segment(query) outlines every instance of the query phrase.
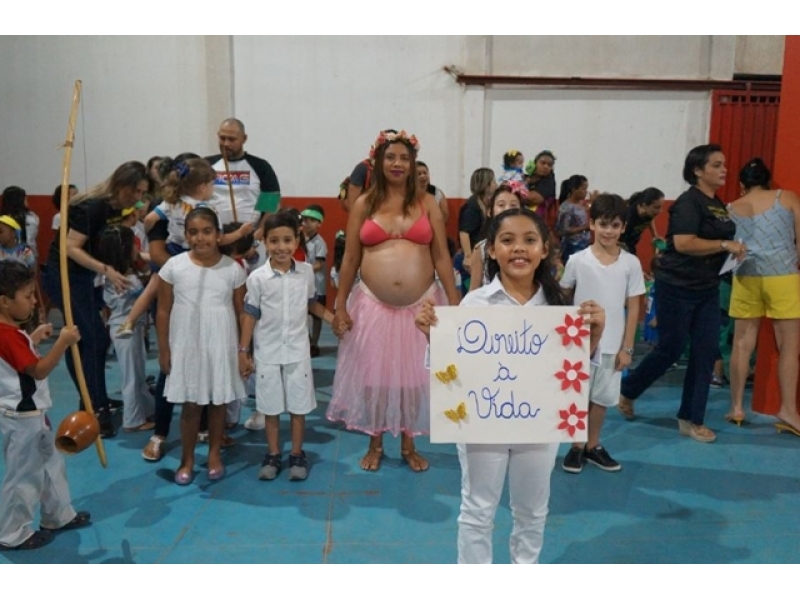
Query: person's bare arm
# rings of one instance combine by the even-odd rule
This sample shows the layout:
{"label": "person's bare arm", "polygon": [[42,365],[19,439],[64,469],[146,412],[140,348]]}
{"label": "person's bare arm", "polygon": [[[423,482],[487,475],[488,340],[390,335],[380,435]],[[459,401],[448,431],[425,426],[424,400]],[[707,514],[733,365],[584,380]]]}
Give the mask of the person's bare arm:
{"label": "person's bare arm", "polygon": [[461,296],[455,286],[455,278],[452,261],[447,246],[447,241],[444,222],[433,195],[427,194],[424,201],[424,206],[428,213],[433,231],[433,239],[431,243],[431,254],[435,268],[448,299],[450,305],[454,306],[460,304]]}

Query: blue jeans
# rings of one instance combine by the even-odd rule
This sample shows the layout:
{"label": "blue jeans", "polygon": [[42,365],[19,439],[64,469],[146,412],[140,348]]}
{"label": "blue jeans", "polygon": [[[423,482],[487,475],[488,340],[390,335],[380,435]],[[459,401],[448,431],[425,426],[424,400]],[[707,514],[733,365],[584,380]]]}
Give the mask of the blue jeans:
{"label": "blue jeans", "polygon": [[[100,314],[102,305],[98,300],[94,284],[94,273],[83,271],[76,272],[70,269],[69,273],[73,318],[81,336],[78,346],[89,396],[96,412],[108,415],[109,407],[105,376],[106,353],[109,345],[109,337]],[[42,287],[47,296],[63,312],[63,302],[59,266],[49,263],[42,274]],[[69,350],[66,354],[67,367],[76,388],[79,390],[72,355]]]}
{"label": "blue jeans", "polygon": [[636,399],[672,365],[679,359],[688,338],[689,342],[689,363],[685,376],[681,402],[677,417],[697,425],[703,425],[714,362],[719,352],[720,311],[718,285],[706,290],[692,290],[657,281],[655,288],[655,300],[657,308],[657,318],[658,344],[622,382],[620,394],[630,399]]}

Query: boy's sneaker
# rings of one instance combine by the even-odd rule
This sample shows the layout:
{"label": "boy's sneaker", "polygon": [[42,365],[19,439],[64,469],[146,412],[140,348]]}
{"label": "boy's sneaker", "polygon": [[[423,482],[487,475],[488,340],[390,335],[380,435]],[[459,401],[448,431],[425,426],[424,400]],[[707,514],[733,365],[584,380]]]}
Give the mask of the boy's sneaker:
{"label": "boy's sneaker", "polygon": [[584,463],[584,451],[582,447],[572,446],[564,459],[562,466],[563,470],[567,472],[577,474],[582,471]]}
{"label": "boy's sneaker", "polygon": [[281,460],[281,454],[267,454],[263,460],[261,469],[259,470],[258,477],[261,480],[274,480],[282,469]]}
{"label": "boy's sneaker", "polygon": [[263,430],[265,427],[265,416],[257,411],[253,411],[249,417],[246,420],[244,424],[244,428],[248,430],[255,431]]}
{"label": "boy's sneaker", "polygon": [[586,449],[584,452],[584,457],[585,461],[593,463],[602,470],[612,472],[621,470],[620,464],[612,458],[606,450],[601,446],[599,445],[592,449]]}
{"label": "boy's sneaker", "polygon": [[308,462],[304,451],[302,450],[300,455],[289,454],[289,480],[305,480],[308,475]]}

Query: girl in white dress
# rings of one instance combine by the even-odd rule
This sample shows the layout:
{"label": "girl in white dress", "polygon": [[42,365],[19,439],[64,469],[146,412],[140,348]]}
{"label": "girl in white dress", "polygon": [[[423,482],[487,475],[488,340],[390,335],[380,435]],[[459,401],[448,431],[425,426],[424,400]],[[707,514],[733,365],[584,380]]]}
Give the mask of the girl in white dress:
{"label": "girl in white dress", "polygon": [[157,327],[159,343],[159,359],[161,368],[167,375],[165,394],[169,402],[182,404],[181,425],[182,456],[180,466],[175,474],[175,482],[181,485],[190,484],[194,477],[195,448],[203,406],[209,405],[209,433],[208,480],[219,480],[226,474],[220,452],[225,423],[226,404],[246,397],[244,383],[239,374],[237,361],[238,319],[243,310],[246,275],[232,258],[220,254],[219,245],[221,234],[216,213],[208,207],[199,207],[188,213],[185,223],[185,235],[190,251],[171,258],[159,272]]}

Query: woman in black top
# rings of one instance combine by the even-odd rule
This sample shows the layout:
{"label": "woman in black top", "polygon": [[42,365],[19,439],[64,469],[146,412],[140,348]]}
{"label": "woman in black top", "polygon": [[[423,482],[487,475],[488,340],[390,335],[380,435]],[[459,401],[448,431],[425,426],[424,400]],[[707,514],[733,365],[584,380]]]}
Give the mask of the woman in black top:
{"label": "woman in black top", "polygon": [[[71,200],[68,214],[67,251],[69,259],[68,268],[73,315],[81,334],[81,340],[78,345],[90,398],[99,417],[102,437],[109,437],[115,434],[111,421],[105,379],[105,365],[108,337],[100,315],[101,303],[95,293],[94,277],[101,275],[118,287],[125,288],[128,284],[125,276],[103,262],[97,251],[101,232],[108,226],[120,225],[123,209],[133,207],[147,190],[148,182],[145,165],[132,161],[119,166],[108,180]],[[43,289],[57,307],[63,310],[59,261],[59,240],[55,239],[50,249],[47,266],[43,275]],[[70,352],[66,358],[70,374],[77,387],[74,366]]]}
{"label": "woman in black top", "polygon": [[[472,173],[470,184],[472,194],[465,204],[461,207],[459,214],[459,242],[466,258],[471,256],[474,245],[482,239],[483,225],[486,218],[486,202],[497,187],[494,171],[489,168],[479,168]],[[468,269],[466,260],[464,266]]]}
{"label": "woman in black top", "polygon": [[724,205],[715,194],[724,184],[726,175],[725,158],[719,145],[704,145],[692,149],[686,157],[683,178],[692,186],[671,206],[666,250],[661,257],[655,277],[655,299],[657,310],[659,342],[656,347],[622,382],[619,410],[627,418],[634,418],[633,402],[678,359],[688,340],[690,344],[689,357],[680,407],[677,414],[680,433],[700,442],[714,442],[715,434],[704,425],[705,412],[714,363],[717,354],[720,323],[719,292],[720,270],[729,253],[741,260],[747,251],[744,245],[733,240],[735,228]]}
{"label": "woman in black top", "polygon": [[629,200],[625,231],[621,237],[621,241],[630,253],[636,255],[636,248],[644,230],[649,228],[653,241],[662,240],[655,227],[655,219],[662,210],[664,198],[663,192],[655,187],[649,187],[642,191],[634,193]]}

